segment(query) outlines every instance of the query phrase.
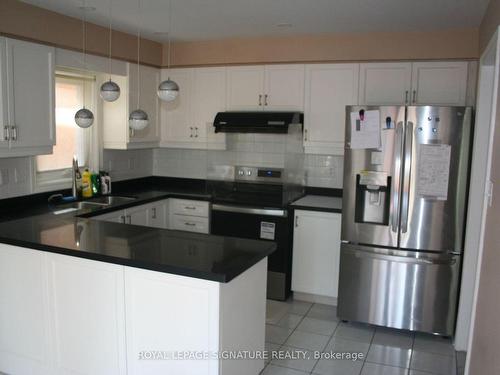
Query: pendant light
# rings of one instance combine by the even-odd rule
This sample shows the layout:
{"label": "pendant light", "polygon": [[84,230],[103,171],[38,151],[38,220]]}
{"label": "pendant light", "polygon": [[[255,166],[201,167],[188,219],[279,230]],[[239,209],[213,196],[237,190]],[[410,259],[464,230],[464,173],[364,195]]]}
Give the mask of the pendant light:
{"label": "pendant light", "polygon": [[[74,118],[75,122],[79,127],[83,128],[87,128],[91,126],[94,121],[94,117],[93,113],[89,109],[85,108],[85,84],[83,87],[83,101],[84,103],[83,108],[77,111]],[[83,38],[82,42],[83,64],[84,70],[86,70],[86,9],[87,11],[85,0],[84,0],[82,9],[83,13],[82,20],[82,28]]]}
{"label": "pendant light", "polygon": [[112,81],[111,77],[112,71],[112,58],[111,60],[112,52],[112,0],[108,0],[109,4],[109,72],[110,78],[109,76],[109,81],[104,82],[101,86],[100,91],[100,95],[102,99],[108,102],[114,102],[119,98],[120,94],[120,88],[118,84]]}
{"label": "pendant light", "polygon": [[[176,99],[179,93],[179,87],[177,83],[168,77],[168,79],[160,83],[159,87],[157,92],[160,99],[164,101],[170,102]],[[171,69],[170,68],[171,44],[171,40],[172,8],[172,0],[169,0],[169,16],[168,29],[169,27],[168,36],[168,47],[167,66],[167,70]]]}
{"label": "pendant light", "polygon": [[133,130],[142,130],[148,126],[149,122],[148,116],[146,112],[140,108],[140,46],[141,30],[140,26],[141,20],[141,0],[138,0],[138,20],[137,43],[137,109],[131,112],[129,116],[129,127]]}

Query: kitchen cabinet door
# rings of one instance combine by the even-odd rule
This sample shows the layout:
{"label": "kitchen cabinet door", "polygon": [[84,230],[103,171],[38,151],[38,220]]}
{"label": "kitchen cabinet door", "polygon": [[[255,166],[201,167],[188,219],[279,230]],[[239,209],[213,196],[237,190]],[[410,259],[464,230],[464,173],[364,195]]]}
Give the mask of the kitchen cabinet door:
{"label": "kitchen cabinet door", "polygon": [[125,210],[126,223],[129,224],[145,226],[149,226],[150,219],[149,218],[150,215],[149,210],[149,205],[141,205],[136,207],[132,207]]}
{"label": "kitchen cabinet door", "polygon": [[50,153],[55,142],[55,98],[54,69],[55,49],[48,46],[6,38],[6,48],[8,100],[8,124],[10,128],[10,149],[26,150],[26,155],[35,154],[38,152],[31,153],[28,149],[45,148],[41,153]]}
{"label": "kitchen cabinet door", "polygon": [[305,69],[304,65],[298,64],[288,64],[284,65],[269,65],[265,67],[265,78],[264,97],[263,102],[265,111],[298,111],[302,112],[304,108],[304,89]]}
{"label": "kitchen cabinet door", "polygon": [[126,374],[125,320],[124,303],[124,280],[123,267],[118,265],[99,262],[68,256],[47,253],[49,289],[50,313],[54,344],[54,374],[96,374],[117,375]]}
{"label": "kitchen cabinet door", "polygon": [[208,148],[217,148],[215,144],[219,144],[221,148],[225,148],[225,133],[215,133],[213,124],[216,114],[226,110],[226,68],[198,68],[194,70],[193,85],[193,104],[192,106],[195,130],[195,142],[206,143]]}
{"label": "kitchen cabinet door", "polygon": [[8,102],[7,97],[8,93],[7,86],[7,78],[6,74],[7,70],[6,49],[6,39],[1,37],[0,38],[0,128],[1,132],[0,139],[0,153],[5,149],[9,148],[8,130],[9,132],[8,117]]}
{"label": "kitchen cabinet door", "polygon": [[359,105],[400,105],[409,104],[411,91],[412,63],[400,62],[402,63],[368,63],[360,64],[359,101]]}
{"label": "kitchen cabinet door", "polygon": [[452,61],[448,62],[419,62],[413,63],[412,74],[412,93],[411,104],[420,105],[464,106],[466,102],[468,74],[468,62],[461,62]]}
{"label": "kitchen cabinet door", "polygon": [[227,109],[233,111],[237,110],[250,111],[256,111],[263,110],[264,106],[264,66],[242,66],[238,67],[227,67]]}
{"label": "kitchen cabinet door", "polygon": [[113,222],[120,223],[125,223],[125,211],[123,210],[117,210],[119,211],[114,211],[109,213],[92,217],[92,219],[103,221]]}
{"label": "kitchen cabinet door", "polygon": [[148,211],[149,219],[148,226],[157,228],[161,228],[168,229],[168,222],[167,218],[168,214],[168,199],[163,201],[154,202],[148,205]]}
{"label": "kitchen cabinet door", "polygon": [[50,367],[52,356],[50,341],[50,317],[44,258],[45,252],[0,244],[0,350],[0,373],[17,374],[54,374]]}
{"label": "kitchen cabinet door", "polygon": [[294,221],[292,277],[292,291],[336,298],[338,294],[339,262],[340,258],[340,243],[341,215],[336,213],[317,212],[300,210],[296,210]]}
{"label": "kitchen cabinet door", "polygon": [[306,84],[304,121],[305,125],[304,136],[304,144],[306,153],[332,154],[343,155],[344,147],[345,122],[346,118],[345,106],[357,104],[358,94],[359,64],[312,64],[306,66]]}
{"label": "kitchen cabinet door", "polygon": [[169,77],[179,85],[180,89],[179,94],[175,100],[171,102],[161,102],[161,119],[162,123],[161,130],[162,141],[160,145],[167,146],[177,143],[190,143],[194,142],[194,128],[192,112],[193,90],[192,92],[193,69],[171,69],[168,71],[162,71],[162,75],[161,79],[165,80]]}
{"label": "kitchen cabinet door", "polygon": [[[159,121],[158,117],[159,109],[158,110],[159,100],[157,94],[160,76],[159,69],[146,66],[141,66],[139,71],[140,77],[138,77],[137,64],[129,64],[129,106],[130,112],[138,108],[138,104],[137,100],[138,96],[137,91],[139,83],[140,99],[139,107],[148,114],[149,122],[148,126],[144,129],[131,131],[129,139],[131,143],[150,143],[159,141]],[[124,119],[125,125],[128,130],[128,121]]]}

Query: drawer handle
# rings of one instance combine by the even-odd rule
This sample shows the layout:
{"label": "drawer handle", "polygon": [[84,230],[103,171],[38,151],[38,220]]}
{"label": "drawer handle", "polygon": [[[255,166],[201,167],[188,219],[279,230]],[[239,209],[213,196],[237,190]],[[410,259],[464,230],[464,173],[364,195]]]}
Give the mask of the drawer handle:
{"label": "drawer handle", "polygon": [[183,208],[191,210],[195,210],[197,208],[193,206],[186,206]]}
{"label": "drawer handle", "polygon": [[192,226],[190,227],[195,226],[197,225],[194,223],[185,222],[184,224],[187,226]]}

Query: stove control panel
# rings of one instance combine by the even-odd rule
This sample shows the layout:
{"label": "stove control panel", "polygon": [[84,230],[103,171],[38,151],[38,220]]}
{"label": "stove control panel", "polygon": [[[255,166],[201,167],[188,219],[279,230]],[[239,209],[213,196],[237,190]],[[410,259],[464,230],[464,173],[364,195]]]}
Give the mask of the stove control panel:
{"label": "stove control panel", "polygon": [[277,168],[256,167],[240,166],[235,166],[235,180],[253,182],[281,183],[283,180],[283,169]]}

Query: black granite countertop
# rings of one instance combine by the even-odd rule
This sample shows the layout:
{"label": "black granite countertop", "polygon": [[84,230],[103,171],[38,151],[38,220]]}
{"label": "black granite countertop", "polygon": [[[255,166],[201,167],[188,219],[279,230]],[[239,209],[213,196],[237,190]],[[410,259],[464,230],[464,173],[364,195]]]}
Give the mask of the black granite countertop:
{"label": "black granite countertop", "polygon": [[189,188],[158,188],[145,187],[141,189],[137,187],[120,190],[120,194],[137,197],[133,201],[107,208],[94,207],[57,215],[52,211],[63,209],[64,205],[53,207],[40,204],[34,206],[31,214],[29,209],[24,209],[20,217],[8,219],[0,222],[0,242],[17,246],[123,265],[203,279],[220,282],[230,281],[272,253],[276,247],[274,242],[225,237],[170,230],[93,220],[92,216],[132,206],[174,197],[209,201],[210,197],[203,189]]}
{"label": "black granite countertop", "polygon": [[307,195],[303,197],[290,204],[291,209],[299,209],[313,211],[317,211],[338,213],[342,213],[342,197],[327,196],[319,195]]}

